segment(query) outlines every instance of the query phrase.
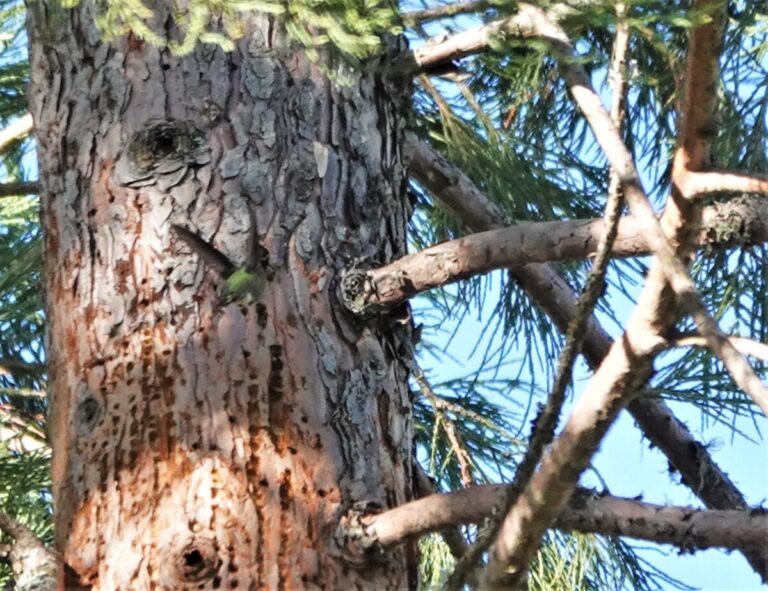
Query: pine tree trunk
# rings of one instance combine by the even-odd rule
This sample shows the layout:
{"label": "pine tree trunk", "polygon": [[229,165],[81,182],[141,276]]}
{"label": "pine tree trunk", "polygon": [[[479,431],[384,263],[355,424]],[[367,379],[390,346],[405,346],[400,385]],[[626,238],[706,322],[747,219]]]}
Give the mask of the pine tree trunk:
{"label": "pine tree trunk", "polygon": [[[248,33],[231,53],[203,45],[181,59],[129,35],[105,43],[94,28],[92,3],[62,13],[51,1],[30,3],[31,103],[38,138],[48,297],[51,431],[57,545],[68,567],[67,584],[103,589],[402,589],[414,587],[415,553],[404,549],[361,566],[343,555],[336,534],[337,519],[356,502],[392,507],[411,498],[411,422],[405,357],[410,352],[408,327],[394,319],[361,322],[346,314],[336,291],[343,270],[363,259],[381,263],[403,254],[408,211],[400,152],[402,89],[376,75],[344,72],[348,85],[329,80],[288,41],[274,20],[258,14],[247,22]],[[228,301],[216,257],[204,257],[172,225],[182,226],[211,244],[236,266],[256,268],[269,257],[267,288],[253,300]],[[174,37],[173,25],[162,14],[157,22]]]}

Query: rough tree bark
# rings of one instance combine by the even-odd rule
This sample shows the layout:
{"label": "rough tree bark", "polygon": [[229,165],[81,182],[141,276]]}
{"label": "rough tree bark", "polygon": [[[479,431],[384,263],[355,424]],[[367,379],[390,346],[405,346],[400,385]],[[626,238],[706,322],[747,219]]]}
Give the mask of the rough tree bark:
{"label": "rough tree bark", "polygon": [[[335,538],[337,518],[354,505],[392,507],[412,498],[410,402],[405,362],[411,351],[408,321],[394,315],[368,323],[349,317],[335,294],[342,270],[368,258],[380,264],[405,254],[404,230],[408,212],[400,150],[403,89],[378,76],[345,72],[347,87],[330,81],[294,47],[272,19],[258,14],[247,22],[248,32],[231,54],[207,45],[180,59],[130,36],[104,43],[94,26],[92,3],[64,12],[48,0],[30,4],[31,102],[38,140],[48,299],[52,446],[57,547],[67,566],[66,585],[108,589],[226,588],[230,589],[407,588],[415,586],[415,553],[405,547],[359,569]],[[257,268],[267,261],[255,241],[268,251],[268,288],[253,301],[225,303],[223,277],[171,227],[179,224],[210,243],[236,265]],[[159,14],[156,24],[172,37],[177,34],[167,15]]]}

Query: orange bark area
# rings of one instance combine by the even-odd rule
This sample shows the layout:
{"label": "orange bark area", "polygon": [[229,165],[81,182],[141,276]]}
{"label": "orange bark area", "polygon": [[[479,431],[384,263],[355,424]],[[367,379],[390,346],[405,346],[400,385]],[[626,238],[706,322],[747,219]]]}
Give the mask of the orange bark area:
{"label": "orange bark area", "polygon": [[[131,260],[91,267],[92,282],[85,290],[80,283],[86,268],[78,256],[51,274],[60,311],[51,335],[59,350],[54,376],[54,392],[70,400],[68,416],[58,417],[54,431],[56,455],[57,510],[68,515],[69,525],[57,531],[67,564],[80,576],[78,583],[103,589],[124,588],[178,589],[201,584],[227,588],[310,588],[314,579],[327,582],[332,530],[343,494],[339,487],[341,459],[334,432],[328,428],[325,387],[315,391],[308,385],[324,383],[316,346],[290,309],[288,299],[277,294],[286,286],[274,285],[275,295],[247,308],[233,304],[220,309],[213,276],[202,264],[196,264],[194,296],[187,287],[154,282],[180,261],[173,248],[157,248],[158,228],[139,197],[128,227],[134,230]],[[328,293],[318,289],[315,272],[306,281],[306,289],[321,305]],[[111,252],[110,237],[100,232],[94,236],[100,252]],[[349,368],[353,363],[348,352],[337,350],[339,363]],[[316,326],[332,324],[318,308]],[[131,323],[116,320],[126,313]],[[291,281],[305,282],[300,274]],[[98,304],[111,298],[111,306]]]}
{"label": "orange bark area", "polygon": [[[319,432],[299,427],[319,420],[305,414],[280,399],[299,392],[282,392],[282,365],[273,357],[280,354],[281,346],[268,348],[272,370],[266,378],[255,373],[236,373],[243,356],[226,363],[227,351],[214,355],[207,378],[185,371],[185,358],[217,343],[230,342],[249,320],[237,308],[216,322],[199,328],[192,336],[193,346],[177,347],[167,326],[161,322],[110,344],[111,355],[86,364],[85,377],[93,396],[102,396],[110,415],[89,434],[79,433],[74,443],[70,473],[79,475],[67,486],[76,490],[73,521],[66,535],[65,556],[84,583],[104,588],[174,588],[210,579],[229,573],[226,587],[237,588],[244,580],[274,587],[277,581],[310,581],[319,574],[319,559],[328,543],[321,526],[331,524],[340,499],[333,462],[326,456]],[[84,332],[71,326],[69,343]],[[211,340],[210,333],[218,332],[216,341]],[[109,563],[118,558],[119,569]]]}
{"label": "orange bark area", "polygon": [[[70,533],[68,547],[77,549],[70,564],[80,575],[82,582],[104,588],[155,588],[174,589],[209,581],[215,587],[237,588],[246,581],[250,585],[257,581],[267,587],[275,586],[278,581],[298,581],[291,576],[293,569],[306,584],[319,574],[319,561],[315,547],[318,540],[312,534],[295,536],[293,523],[304,524],[331,519],[335,495],[310,494],[307,482],[292,477],[292,463],[269,449],[268,437],[256,438],[262,446],[261,461],[252,464],[246,469],[232,465],[230,460],[213,453],[193,453],[181,449],[162,461],[151,453],[144,454],[133,467],[105,480],[103,488],[82,502]],[[258,479],[249,482],[249,474],[258,464]],[[118,515],[129,516],[127,522],[111,518]],[[115,572],[130,576],[123,580],[115,578]],[[119,566],[109,564],[119,559]],[[295,496],[297,486],[303,490]],[[222,581],[221,572],[228,578]]]}
{"label": "orange bark area", "polygon": [[672,191],[661,220],[662,226],[673,245],[679,248],[681,256],[691,256],[693,248],[693,238],[700,229],[700,208],[684,197],[686,178],[689,173],[706,169],[710,164],[710,153],[712,142],[717,134],[715,119],[717,107],[717,90],[719,83],[719,57],[722,50],[723,34],[726,18],[726,3],[709,0],[696,0],[693,10],[709,10],[712,17],[710,22],[694,29],[691,34],[686,65],[685,84],[680,112],[680,126],[678,132],[678,148],[674,155],[672,173]]}

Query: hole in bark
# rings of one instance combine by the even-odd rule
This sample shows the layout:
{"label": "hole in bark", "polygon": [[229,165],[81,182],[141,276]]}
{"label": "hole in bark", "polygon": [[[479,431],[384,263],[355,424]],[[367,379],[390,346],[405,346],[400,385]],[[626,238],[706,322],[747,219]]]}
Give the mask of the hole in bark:
{"label": "hole in bark", "polygon": [[203,560],[202,556],[199,551],[195,549],[192,551],[185,554],[183,558],[184,558],[185,566],[188,568],[196,568]]}
{"label": "hole in bark", "polygon": [[266,327],[268,320],[269,315],[266,306],[260,303],[256,305],[257,320],[257,324],[262,328]]}
{"label": "hole in bark", "polygon": [[221,563],[216,552],[215,543],[210,539],[198,537],[192,537],[180,548],[176,551],[171,566],[173,578],[182,583],[199,583],[214,578]]}
{"label": "hole in bark", "polygon": [[100,421],[102,414],[102,405],[94,396],[89,394],[78,404],[75,415],[75,420],[79,435],[89,435]]}

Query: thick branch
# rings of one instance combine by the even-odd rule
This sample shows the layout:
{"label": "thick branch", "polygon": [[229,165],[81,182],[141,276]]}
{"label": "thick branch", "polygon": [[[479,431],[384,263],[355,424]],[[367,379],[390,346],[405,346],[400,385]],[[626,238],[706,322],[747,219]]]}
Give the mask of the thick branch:
{"label": "thick branch", "polygon": [[40,190],[40,186],[38,182],[10,182],[0,184],[0,198],[4,197],[24,195],[34,194],[38,194]]}
{"label": "thick branch", "polygon": [[33,122],[32,115],[28,113],[16,120],[3,130],[0,130],[0,152],[2,152],[14,143],[29,135],[33,128]]}
{"label": "thick branch", "polygon": [[[741,493],[714,461],[705,447],[695,439],[686,426],[680,422],[662,401],[644,397],[638,397],[630,402],[628,409],[650,441],[663,452],[682,476],[683,480],[708,507],[719,509],[741,509],[748,506]],[[410,174],[470,228],[477,231],[504,226],[504,220],[499,210],[464,174],[426,144],[410,137],[407,148],[411,155]],[[576,297],[572,289],[551,266],[544,264],[534,264],[510,269],[511,274],[563,333],[574,312]],[[584,342],[583,353],[590,366],[594,369],[601,364],[611,345],[611,339],[593,318]]]}
{"label": "thick branch", "polygon": [[[570,499],[554,524],[556,528],[563,530],[626,536],[658,543],[672,544],[686,550],[713,548],[715,547],[764,551],[768,546],[768,511],[700,510],[684,507],[662,506],[619,497],[597,495],[585,489],[578,489]],[[467,488],[447,494],[434,494],[366,518],[367,531],[382,547],[391,547],[409,539],[455,527],[462,524],[479,523],[490,516],[509,485],[484,485]]]}
{"label": "thick branch", "polygon": [[31,530],[6,513],[0,512],[0,529],[15,539],[11,552],[13,560],[12,565],[17,590],[54,591],[57,587],[57,578],[58,562],[55,552],[44,545]]}
{"label": "thick branch", "polygon": [[[441,243],[368,272],[370,290],[366,295],[371,305],[379,307],[395,307],[405,300],[430,289],[494,270],[534,263],[555,262],[588,258],[595,253],[600,237],[606,232],[603,219],[583,220],[524,223],[506,228],[473,234],[454,240]],[[707,207],[703,213],[705,223],[698,240],[699,246],[711,246],[717,243],[719,237],[727,238],[729,244],[753,244],[768,241],[768,202],[760,197]],[[642,225],[632,216],[621,219],[612,251],[613,257],[630,257],[650,254],[650,250]]]}

